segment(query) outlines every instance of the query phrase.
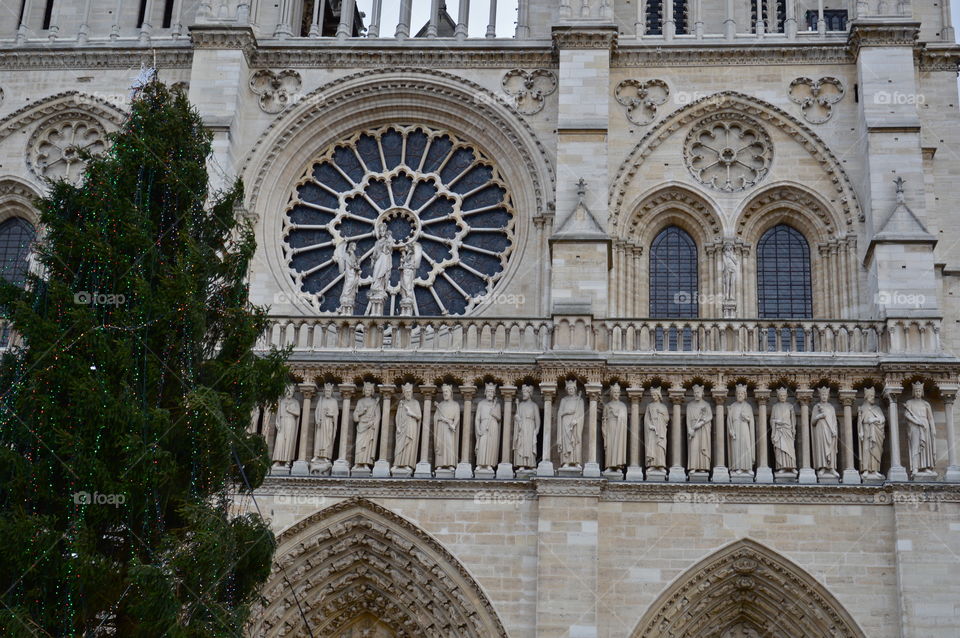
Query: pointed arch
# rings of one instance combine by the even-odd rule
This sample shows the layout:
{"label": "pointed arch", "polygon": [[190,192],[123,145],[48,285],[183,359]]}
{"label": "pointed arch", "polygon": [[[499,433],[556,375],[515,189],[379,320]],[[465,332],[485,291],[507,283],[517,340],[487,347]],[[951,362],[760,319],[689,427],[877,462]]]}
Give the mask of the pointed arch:
{"label": "pointed arch", "polygon": [[824,636],[839,638],[866,638],[850,615],[824,587],[802,569],[777,553],[750,539],[742,539],[712,554],[685,572],[655,601],[631,634],[631,638],[710,638],[723,635],[739,635],[737,631],[751,630],[761,635],[774,635],[784,638],[817,638]]}
{"label": "pointed arch", "polygon": [[354,497],[324,509],[285,530],[278,539],[275,568],[262,593],[267,603],[254,610],[248,635],[263,637],[305,635],[304,616],[314,635],[336,637],[358,624],[373,625],[397,638],[411,638],[456,636],[466,638],[506,638],[506,633],[487,596],[463,566],[438,541],[411,522],[366,499]]}
{"label": "pointed arch", "polygon": [[72,112],[94,117],[109,128],[117,128],[121,126],[127,115],[124,111],[108,101],[93,95],[71,90],[52,95],[30,103],[0,120],[0,141],[14,133],[23,129],[34,122]]}
{"label": "pointed arch", "polygon": [[672,113],[644,135],[620,166],[612,182],[608,200],[610,213],[610,229],[616,229],[620,223],[620,216],[630,212],[623,209],[624,199],[643,162],[673,134],[703,117],[716,113],[727,112],[760,120],[783,131],[804,148],[820,165],[826,176],[823,181],[831,199],[841,211],[842,225],[836,232],[854,232],[861,215],[859,204],[851,183],[839,160],[824,141],[809,127],[783,110],[763,100],[734,91],[723,91],[700,99]]}

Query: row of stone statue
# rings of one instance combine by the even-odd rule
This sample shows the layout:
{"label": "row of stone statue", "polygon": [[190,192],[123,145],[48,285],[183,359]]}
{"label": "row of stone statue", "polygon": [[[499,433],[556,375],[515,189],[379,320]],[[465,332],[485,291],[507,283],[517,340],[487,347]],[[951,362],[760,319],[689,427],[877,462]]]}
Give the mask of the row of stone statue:
{"label": "row of stone statue", "polygon": [[[473,402],[474,387],[461,387],[462,402],[455,400],[453,385],[441,385],[439,399],[434,403],[433,386],[426,386],[422,401],[414,397],[414,385],[404,384],[394,412],[391,408],[392,392],[380,392],[373,382],[364,383],[358,400],[351,411],[352,385],[340,386],[341,399],[334,397],[335,384],[325,383],[312,415],[308,392],[301,407],[292,385],[278,405],[273,453],[274,473],[287,473],[294,459],[293,473],[344,476],[407,476],[451,478],[511,478],[537,475],[602,476],[626,480],[672,481],[840,483],[838,456],[839,441],[844,441],[843,483],[884,481],[881,465],[889,423],[872,387],[866,387],[856,415],[859,469],[855,469],[852,409],[856,391],[841,391],[842,419],[838,418],[829,387],[817,388],[818,400],[811,404],[812,390],[798,392],[799,411],[786,386],[775,389],[776,400],[768,406],[770,390],[754,391],[757,411],[747,399],[748,387],[736,385],[734,402],[726,405],[726,389],[713,393],[713,404],[705,399],[705,387],[694,384],[690,401],[684,388],[666,389],[672,407],[666,404],[662,387],[651,387],[641,421],[640,406],[645,390],[628,387],[630,407],[622,400],[623,389],[615,382],[607,389],[608,402],[602,403],[602,385],[587,385],[586,402],[577,380],[568,380],[554,413],[552,405],[555,386],[541,385],[543,408],[535,401],[533,385],[517,387],[485,384],[483,397]],[[923,384],[918,382],[904,407],[911,472],[915,480],[936,479],[936,428],[931,404],[924,399]],[[890,480],[907,480],[905,469],[900,465],[898,413],[895,396],[890,397]],[[295,450],[302,422],[307,433],[313,416],[313,458],[307,463],[307,438],[301,434],[300,451]],[[557,426],[556,450],[551,446],[552,422]],[[947,410],[948,427],[952,435],[952,398]],[[768,464],[768,435],[774,458],[773,468]],[[602,436],[602,470],[598,455],[598,440]],[[352,451],[353,465],[348,464],[348,440]],[[560,466],[555,473],[552,459],[558,457]],[[339,448],[333,449],[340,429]]]}

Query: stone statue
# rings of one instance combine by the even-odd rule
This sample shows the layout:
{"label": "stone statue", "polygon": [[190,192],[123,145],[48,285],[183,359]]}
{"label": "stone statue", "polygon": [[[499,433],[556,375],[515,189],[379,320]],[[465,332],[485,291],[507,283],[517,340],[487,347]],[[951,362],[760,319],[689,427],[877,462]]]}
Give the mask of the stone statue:
{"label": "stone statue", "polygon": [[502,406],[496,399],[496,385],[488,382],[485,386],[485,397],[477,402],[474,425],[476,440],[476,467],[492,469],[499,461],[500,426],[502,419]]}
{"label": "stone statue", "polygon": [[276,426],[277,431],[272,459],[275,467],[285,467],[295,459],[296,453],[295,449],[301,410],[299,401],[294,398],[295,386],[291,384],[287,386],[284,397],[280,401],[277,409]]}
{"label": "stone statue", "polygon": [[400,314],[404,316],[413,316],[415,308],[414,283],[422,258],[422,248],[418,242],[412,242],[403,249],[400,261]]}
{"label": "stone statue", "polygon": [[615,382],[609,389],[610,401],[603,407],[602,434],[604,446],[604,465],[606,469],[619,470],[626,465],[626,458],[628,419],[628,407],[621,399],[621,386]]}
{"label": "stone statue", "polygon": [[338,401],[333,397],[334,383],[325,383],[323,387],[323,393],[316,406],[315,413],[315,431],[313,457],[312,462],[324,465],[329,464],[334,455],[334,442],[340,409]]}
{"label": "stone statue", "polygon": [[666,466],[667,431],[670,417],[668,408],[662,401],[662,390],[658,387],[651,387],[651,400],[646,409],[644,419],[646,465],[648,469],[664,470]]}
{"label": "stone statue", "polygon": [[812,435],[811,433],[813,466],[817,471],[818,476],[837,476],[836,465],[838,434],[838,427],[836,411],[830,401],[830,388],[825,386],[818,389],[820,402],[814,405],[811,414]]}
{"label": "stone statue", "polygon": [[713,413],[712,407],[704,398],[704,386],[697,384],[692,389],[694,398],[686,405],[686,418],[688,442],[688,457],[687,470],[709,472],[711,468],[711,440]]}
{"label": "stone statue", "polygon": [[367,467],[372,465],[374,460],[378,429],[381,418],[381,410],[379,400],[374,397],[375,385],[371,382],[364,382],[363,387],[363,395],[358,401],[354,411],[353,418],[356,425],[356,432],[354,458],[354,466]]}
{"label": "stone statue", "polygon": [[514,464],[520,469],[531,469],[537,466],[537,439],[541,426],[540,408],[533,400],[533,387],[529,385],[522,385],[521,390],[521,400],[516,407],[514,430]]}
{"label": "stone statue", "polygon": [[739,260],[736,254],[734,245],[731,243],[726,243],[723,248],[722,257],[722,289],[724,302],[736,302],[736,285],[739,275]]}
{"label": "stone statue", "polygon": [[752,406],[746,401],[747,393],[747,387],[739,383],[736,388],[736,401],[730,405],[727,411],[727,424],[729,440],[731,476],[744,476],[753,474],[756,448],[755,441],[755,420]]}
{"label": "stone statue", "polygon": [[557,416],[557,423],[559,431],[559,444],[562,467],[576,467],[580,465],[585,411],[583,401],[575,380],[568,380],[565,385],[566,395],[559,401]]}
{"label": "stone statue", "polygon": [[882,480],[881,461],[885,436],[886,419],[883,411],[879,406],[875,405],[876,395],[875,389],[867,386],[864,390],[864,400],[858,411],[858,434],[860,445],[860,454],[861,472],[864,479]]}
{"label": "stone statue", "polygon": [[905,403],[905,416],[909,429],[908,436],[910,456],[911,471],[913,475],[930,476],[935,476],[935,425],[933,413],[930,403],[924,400],[923,382],[913,383],[913,397]]}
{"label": "stone statue", "polygon": [[442,400],[437,404],[434,419],[434,443],[435,465],[436,469],[453,469],[457,463],[458,428],[460,423],[460,405],[451,398],[453,390],[451,384],[444,384],[441,389]]}
{"label": "stone statue", "polygon": [[781,473],[793,473],[797,470],[796,449],[796,413],[794,404],[788,400],[788,388],[781,387],[776,390],[777,401],[772,406],[770,416],[771,439],[774,449],[774,458],[777,471]]}
{"label": "stone statue", "polygon": [[396,435],[394,466],[398,468],[411,469],[417,464],[417,444],[422,418],[422,412],[420,404],[413,396],[413,384],[405,383],[402,387],[402,397],[397,405],[397,410],[395,419]]}
{"label": "stone statue", "polygon": [[369,293],[370,306],[368,310],[369,315],[382,315],[384,311],[384,305],[392,269],[392,255],[394,243],[385,224],[381,223],[376,226],[375,233],[377,238],[372,252],[373,265],[372,272],[372,281]]}
{"label": "stone statue", "polygon": [[360,260],[356,254],[356,242],[342,242],[337,246],[333,257],[338,266],[340,272],[343,276],[343,286],[339,301],[340,305],[337,312],[346,315],[354,314],[355,301],[359,285],[361,270]]}

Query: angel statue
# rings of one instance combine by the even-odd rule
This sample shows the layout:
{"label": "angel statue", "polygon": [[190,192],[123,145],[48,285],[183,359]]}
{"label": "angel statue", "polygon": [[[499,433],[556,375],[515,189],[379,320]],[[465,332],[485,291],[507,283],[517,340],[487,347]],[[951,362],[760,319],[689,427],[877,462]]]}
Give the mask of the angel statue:
{"label": "angel statue", "polygon": [[340,297],[340,305],[337,311],[339,314],[350,315],[354,314],[355,301],[359,285],[361,271],[360,260],[356,254],[356,242],[341,242],[335,249],[333,257],[338,266],[340,272],[343,276],[343,288]]}
{"label": "angel statue", "polygon": [[376,316],[384,314],[384,302],[386,297],[392,269],[392,255],[395,243],[390,235],[388,228],[383,222],[376,226],[375,233],[377,238],[372,253],[373,264],[372,273],[372,281],[369,294],[370,304],[368,308],[368,314]]}
{"label": "angel statue", "polygon": [[413,316],[415,307],[414,284],[422,259],[422,248],[418,242],[412,242],[403,249],[400,260],[400,314],[404,316]]}

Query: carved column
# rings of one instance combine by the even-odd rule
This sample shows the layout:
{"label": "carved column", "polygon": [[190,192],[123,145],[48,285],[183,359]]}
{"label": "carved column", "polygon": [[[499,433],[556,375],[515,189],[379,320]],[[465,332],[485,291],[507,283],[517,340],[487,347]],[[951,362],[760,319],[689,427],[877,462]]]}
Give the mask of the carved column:
{"label": "carved column", "polygon": [[348,436],[351,426],[351,401],[352,395],[356,388],[355,384],[349,383],[344,384],[340,384],[339,388],[342,399],[341,418],[339,437],[338,456],[333,465],[331,472],[331,476],[340,476],[345,477],[349,476],[350,466],[347,454],[347,443]]}
{"label": "carved column", "polygon": [[379,452],[378,457],[374,465],[373,472],[373,477],[389,477],[391,468],[392,446],[390,442],[390,434],[392,429],[390,425],[392,395],[395,390],[395,386],[390,384],[380,384],[379,389],[382,399],[382,416],[380,430]]}
{"label": "carved column", "polygon": [[771,392],[769,389],[757,389],[753,392],[758,405],[757,442],[757,465],[755,483],[772,483],[774,479],[772,470],[769,465],[768,452],[768,438],[769,434],[768,421],[768,403]]}
{"label": "carved column", "polygon": [[668,0],[662,3],[662,31],[664,38],[668,41],[673,40],[676,34],[676,27],[674,13],[674,2]]}
{"label": "carved column", "polygon": [[433,395],[436,390],[436,386],[429,384],[420,385],[420,390],[424,400],[423,417],[421,425],[420,458],[416,466],[414,474],[414,478],[432,478],[432,471],[429,454],[431,438],[432,410]]}
{"label": "carved column", "polygon": [[643,470],[640,464],[641,419],[640,406],[644,390],[642,387],[630,387],[626,391],[630,401],[629,448],[629,463],[626,474],[626,481],[643,481]]}
{"label": "carved column", "polygon": [[729,470],[725,465],[725,441],[726,437],[725,416],[725,402],[728,393],[726,388],[719,384],[711,391],[715,402],[715,422],[714,429],[715,441],[713,474],[710,482],[723,483],[730,483],[730,478]]}
{"label": "carved column", "polygon": [[801,407],[801,417],[799,426],[800,432],[800,466],[798,482],[804,484],[812,484],[817,482],[816,474],[811,465],[810,417],[810,405],[813,394],[813,390],[809,388],[802,388],[797,390],[796,394]]}
{"label": "carved column", "polygon": [[736,31],[735,4],[734,0],[726,0],[725,10],[724,33],[725,38],[729,41],[735,40],[736,36]]}
{"label": "carved column", "polygon": [[412,10],[412,0],[400,0],[400,17],[395,32],[395,37],[398,39],[404,39],[410,36],[410,30]]}
{"label": "carved column", "polygon": [[796,0],[786,0],[786,12],[784,24],[784,32],[789,40],[795,40],[797,36],[798,26],[796,14]]}
{"label": "carved column", "polygon": [[669,389],[669,397],[672,404],[672,414],[670,436],[670,465],[668,476],[668,482],[686,482],[687,478],[682,456],[683,436],[682,407],[686,391],[681,387],[674,387]]}
{"label": "carved column", "polygon": [[267,443],[268,451],[268,455],[272,460],[272,456],[274,448],[276,431],[273,421],[273,412],[268,405],[264,410],[261,431]]}
{"label": "carved column", "polygon": [[469,24],[470,0],[459,0],[459,6],[457,22],[454,35],[458,40],[462,40],[468,38]]}
{"label": "carved column", "polygon": [[356,0],[341,0],[340,21],[338,26],[337,35],[338,39],[344,39],[352,36],[354,21],[355,4]]}
{"label": "carved column", "polygon": [[900,436],[897,399],[902,391],[900,386],[886,386],[883,392],[889,403],[888,414],[890,454],[890,467],[887,476],[889,481],[908,481],[909,479],[905,468],[902,464],[902,460],[900,448]]}
{"label": "carved column", "polygon": [[300,383],[298,388],[302,395],[303,399],[301,407],[301,419],[297,457],[293,464],[291,471],[291,475],[309,475],[309,460],[312,441],[309,441],[310,435],[313,431],[312,422],[313,413],[311,403],[316,387],[312,382]]}
{"label": "carved column", "polygon": [[821,37],[826,35],[826,23],[825,19],[824,14],[825,5],[824,0],[818,0],[818,17],[817,30]]}
{"label": "carved column", "polygon": [[552,436],[553,401],[557,388],[556,383],[540,383],[540,391],[543,398],[544,411],[543,416],[543,433],[541,461],[539,463],[537,469],[537,476],[555,476],[554,468],[551,457]]}
{"label": "carved column", "polygon": [[464,400],[463,409],[461,451],[461,457],[455,471],[455,478],[462,479],[474,478],[471,460],[471,450],[473,434],[472,401],[476,391],[476,387],[472,385],[463,385],[459,388]]}
{"label": "carved column", "polygon": [[960,465],[958,465],[958,455],[953,408],[958,390],[958,387],[953,385],[944,385],[939,387],[944,404],[946,435],[947,439],[948,465],[944,480],[948,482],[960,482]]}
{"label": "carved column", "polygon": [[497,0],[490,0],[489,5],[489,18],[485,36],[487,38],[496,38],[497,8]]}
{"label": "carved column", "polygon": [[589,401],[588,412],[588,435],[586,461],[584,465],[583,476],[588,477],[598,478],[602,476],[598,461],[597,448],[598,424],[598,406],[599,400],[602,390],[602,385],[598,383],[588,383],[585,387],[586,393]]}
{"label": "carved column", "polygon": [[509,479],[514,478],[512,440],[512,415],[513,401],[516,394],[517,387],[505,385],[500,388],[501,395],[503,398],[503,419],[501,435],[501,461],[498,466],[496,476],[499,479]]}
{"label": "carved column", "polygon": [[843,409],[842,453],[843,463],[842,483],[847,484],[861,484],[862,480],[860,473],[856,470],[854,462],[853,412],[853,407],[856,396],[856,391],[851,389],[840,389],[839,396]]}

